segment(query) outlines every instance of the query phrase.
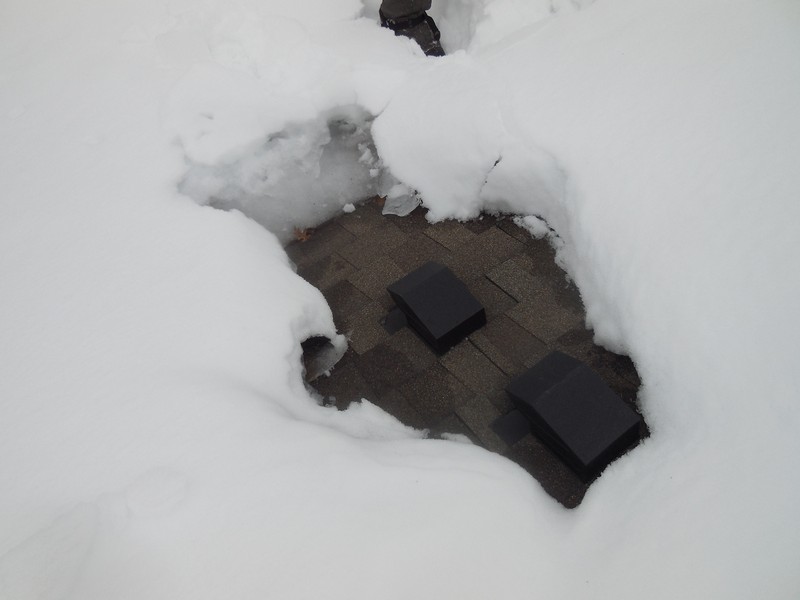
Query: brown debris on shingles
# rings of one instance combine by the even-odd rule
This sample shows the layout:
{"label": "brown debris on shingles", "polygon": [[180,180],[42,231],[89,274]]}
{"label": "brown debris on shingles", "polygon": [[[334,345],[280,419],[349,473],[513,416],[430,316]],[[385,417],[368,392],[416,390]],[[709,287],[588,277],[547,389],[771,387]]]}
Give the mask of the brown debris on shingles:
{"label": "brown debris on shingles", "polygon": [[300,228],[294,228],[293,233],[295,240],[302,243],[307,242],[311,237],[315,229],[311,228],[302,229]]}

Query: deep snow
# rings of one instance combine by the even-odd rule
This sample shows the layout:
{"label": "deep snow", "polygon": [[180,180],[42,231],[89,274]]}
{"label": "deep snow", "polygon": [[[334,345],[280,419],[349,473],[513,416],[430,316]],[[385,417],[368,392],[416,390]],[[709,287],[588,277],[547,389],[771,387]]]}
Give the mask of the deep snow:
{"label": "deep snow", "polygon": [[[800,136],[800,5],[790,0],[531,2],[519,0],[433,0],[449,58],[428,60],[409,42],[376,27],[376,1],[324,0],[124,0],[71,2],[7,0],[0,10],[0,211],[0,408],[0,598],[168,598],[635,597],[792,598],[800,592],[797,470],[800,380],[794,342],[800,330],[795,307]],[[580,288],[597,341],[633,356],[644,383],[640,399],[653,435],[604,473],[575,512],[564,511],[514,464],[467,444],[426,440],[367,402],[340,413],[316,406],[302,385],[299,341],[312,334],[336,335],[322,295],[294,275],[277,239],[239,213],[214,210],[194,202],[239,206],[284,236],[290,228],[324,218],[395,179],[420,192],[434,219],[475,217],[482,208],[541,217],[558,233],[559,260]]]}

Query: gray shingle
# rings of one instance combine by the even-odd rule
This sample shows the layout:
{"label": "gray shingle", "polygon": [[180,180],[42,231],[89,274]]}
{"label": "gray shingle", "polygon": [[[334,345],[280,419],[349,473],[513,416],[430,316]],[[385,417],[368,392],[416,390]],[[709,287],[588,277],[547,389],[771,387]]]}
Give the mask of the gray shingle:
{"label": "gray shingle", "polygon": [[508,379],[490,360],[471,343],[466,341],[457,345],[441,358],[442,365],[469,389],[474,393],[488,396],[497,391],[504,388]]}
{"label": "gray shingle", "polygon": [[472,232],[462,223],[452,220],[448,220],[428,226],[424,231],[425,234],[438,243],[449,250],[456,251],[466,243],[474,239],[476,235]]}
{"label": "gray shingle", "polygon": [[456,378],[443,367],[437,363],[419,375],[412,378],[403,384],[400,388],[401,393],[419,412],[429,422],[434,423],[453,413],[458,406],[467,401],[471,394]]}
{"label": "gray shingle", "polygon": [[456,409],[456,413],[475,435],[483,447],[494,452],[501,453],[508,451],[508,447],[490,427],[491,423],[500,416],[499,410],[488,400],[481,396],[474,396]]}

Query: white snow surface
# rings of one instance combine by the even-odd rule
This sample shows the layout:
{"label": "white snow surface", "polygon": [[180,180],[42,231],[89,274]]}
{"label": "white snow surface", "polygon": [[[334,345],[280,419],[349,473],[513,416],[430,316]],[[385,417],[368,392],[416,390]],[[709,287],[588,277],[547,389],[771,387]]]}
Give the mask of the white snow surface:
{"label": "white snow surface", "polygon": [[[800,527],[798,310],[800,147],[800,4],[792,0],[608,0],[586,1],[433,0],[448,58],[428,59],[410,42],[376,26],[377,0],[81,0],[6,0],[0,8],[0,370],[0,599],[408,598],[796,598],[800,593]],[[653,435],[601,475],[577,510],[562,509],[520,467],[464,442],[429,440],[366,401],[342,413],[318,406],[303,386],[299,342],[312,334],[339,338],[322,295],[295,275],[279,243],[294,226],[310,226],[369,194],[398,185],[418,192],[434,219],[476,217],[482,209],[520,214],[536,234],[555,230],[559,261],[579,286],[598,342],[632,356],[644,382],[639,399]],[[239,214],[206,205],[240,208],[274,232]]]}

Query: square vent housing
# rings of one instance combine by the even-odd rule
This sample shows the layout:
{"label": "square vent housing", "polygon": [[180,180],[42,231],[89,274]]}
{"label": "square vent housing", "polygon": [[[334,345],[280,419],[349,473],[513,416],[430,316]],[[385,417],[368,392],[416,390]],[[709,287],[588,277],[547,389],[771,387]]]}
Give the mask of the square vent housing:
{"label": "square vent housing", "polygon": [[429,262],[387,287],[387,290],[394,301],[406,316],[410,325],[437,353],[442,354],[470,334],[487,323],[484,307],[469,291],[464,283],[456,277],[450,269],[436,262]]}
{"label": "square vent housing", "polygon": [[560,352],[553,352],[508,385],[507,391],[517,408],[530,422],[533,433],[538,437],[585,481],[591,480],[638,438],[643,419],[611,390],[604,381],[585,364]]}

